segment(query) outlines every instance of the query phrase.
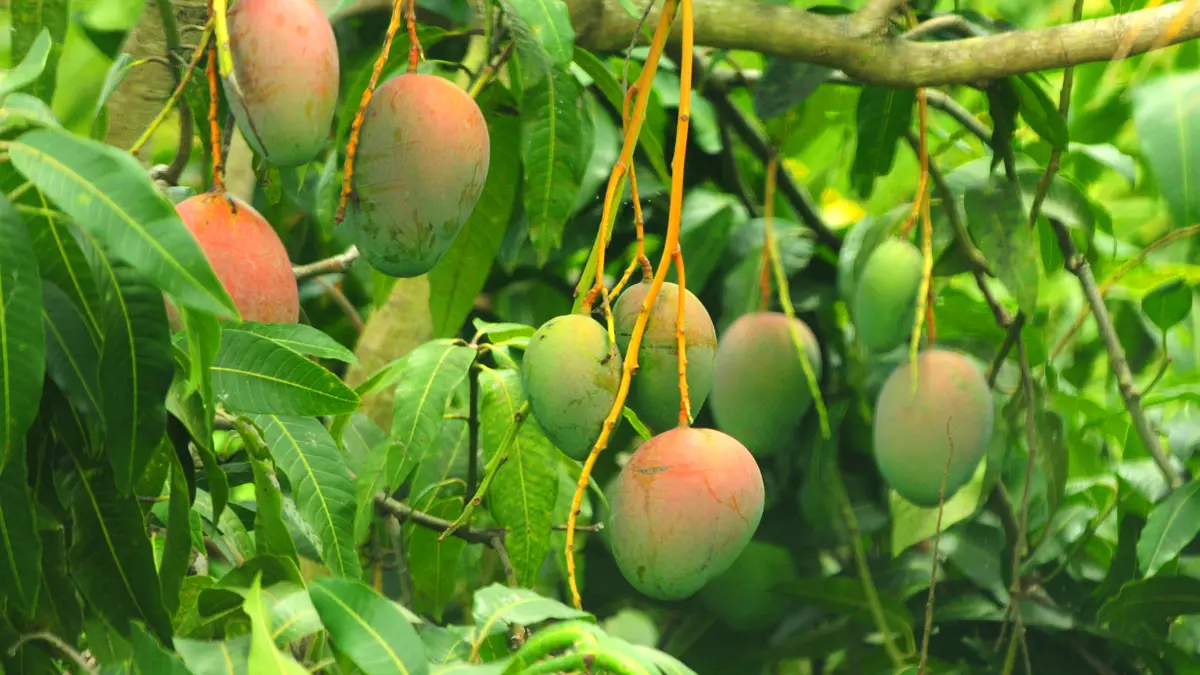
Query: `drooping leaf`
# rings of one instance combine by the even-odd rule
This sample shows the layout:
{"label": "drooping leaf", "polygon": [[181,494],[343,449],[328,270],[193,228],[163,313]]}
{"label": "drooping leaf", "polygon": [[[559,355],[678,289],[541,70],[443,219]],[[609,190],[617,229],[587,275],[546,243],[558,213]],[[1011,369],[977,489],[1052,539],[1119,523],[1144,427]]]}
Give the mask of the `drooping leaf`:
{"label": "drooping leaf", "polygon": [[247,664],[250,648],[251,635],[240,635],[231,639],[220,641],[208,641],[184,638],[175,638],[175,648],[193,675],[248,675]]}
{"label": "drooping leaf", "polygon": [[91,340],[85,317],[79,309],[61,289],[51,281],[45,281],[42,285],[42,306],[40,312],[44,326],[45,344],[46,372],[62,393],[75,408],[93,416],[97,420],[101,419],[101,395],[99,389],[99,367],[100,355],[97,344]]}
{"label": "drooping leaf", "polygon": [[334,574],[353,578],[359,575],[361,567],[353,537],[356,508],[354,485],[343,457],[327,430],[316,419],[260,415],[255,417],[255,422],[263,431],[272,456],[286,474],[305,522],[314,529],[323,545],[322,556],[324,563]]}
{"label": "drooping leaf", "polygon": [[1149,165],[1161,193],[1167,203],[1171,217],[1176,227],[1184,227],[1200,221],[1200,195],[1194,187],[1200,183],[1200,166],[1198,150],[1200,146],[1200,118],[1193,110],[1196,98],[1200,93],[1200,73],[1188,72],[1165,76],[1136,86],[1132,92],[1134,120],[1142,153]]}
{"label": "drooping leaf", "polygon": [[915,89],[897,89],[874,86],[865,86],[860,95],[857,110],[857,144],[851,172],[851,181],[857,193],[864,198],[869,197],[873,190],[875,179],[888,174],[892,168],[897,146],[910,126],[915,96]]}
{"label": "drooping leaf", "polygon": [[17,444],[0,474],[0,555],[0,593],[7,601],[9,607],[17,609],[29,617],[37,604],[42,577],[42,544],[35,517],[35,504],[28,486],[27,460],[23,441]]}
{"label": "drooping leaf", "polygon": [[253,471],[256,506],[254,529],[258,553],[272,554],[297,559],[296,547],[284,521],[282,504],[283,498],[276,478],[268,463],[252,456],[250,462]]}
{"label": "drooping leaf", "polygon": [[132,270],[123,266],[101,265],[99,284],[103,290],[105,336],[99,366],[101,403],[106,424],[108,453],[113,466],[118,487],[123,493],[130,493],[141,477],[162,439],[166,425],[165,399],[173,378],[174,367],[166,309],[161,292],[148,284]]}
{"label": "drooping leaf", "polygon": [[159,571],[164,607],[173,616],[178,609],[180,592],[189,567],[193,535],[191,527],[191,505],[187,479],[182,465],[177,456],[170,454],[171,462],[167,528],[162,560]]}
{"label": "drooping leaf", "polygon": [[527,61],[540,64],[543,58],[548,67],[565,70],[573,60],[575,34],[566,3],[561,0],[502,0],[505,16],[516,41],[518,53]]}
{"label": "drooping leaf", "polygon": [[129,621],[143,621],[161,641],[170,645],[172,630],[169,616],[164,607],[151,544],[144,527],[142,514],[134,497],[122,495],[117,488],[112,470],[106,464],[95,468],[85,467],[78,456],[71,454],[73,470],[64,477],[64,490],[74,522],[69,552],[71,574],[88,603],[123,635],[129,635]]}
{"label": "drooping leaf", "polygon": [[37,81],[46,68],[52,45],[50,27],[46,26],[40,32],[25,52],[19,63],[0,77],[0,103],[11,92],[27,87]]}
{"label": "drooping leaf", "polygon": [[1056,105],[1034,75],[1025,74],[1011,78],[1013,90],[1019,102],[1021,116],[1039,136],[1053,147],[1061,150],[1066,149],[1069,141],[1069,135],[1066,121],[1060,116]]}
{"label": "drooping leaf", "polygon": [[226,329],[222,331],[221,346],[211,368],[214,392],[217,399],[229,409],[236,412],[305,416],[340,414],[354,411],[360,403],[359,396],[330,371],[306,358],[301,354],[269,338],[251,332]]}
{"label": "drooping leaf", "polygon": [[[441,622],[446,605],[450,602],[459,583],[458,575],[467,542],[455,537],[449,537],[444,541],[438,542],[440,532],[412,524],[406,524],[406,550],[408,554],[411,577],[413,581],[413,609],[423,615],[430,616],[437,622]],[[414,508],[451,522],[462,513],[463,501],[461,495],[415,503]]]}
{"label": "drooping leaf", "polygon": [[[488,493],[488,508],[499,525],[507,530],[505,544],[519,585],[528,588],[532,587],[550,550],[551,520],[558,490],[558,474],[555,462],[557,451],[533,419],[528,419],[522,425],[514,441],[507,450],[507,461],[499,470]],[[484,370],[480,375],[480,420],[481,440],[485,457],[489,461],[500,451],[502,440],[513,423],[516,414],[526,399],[519,370]]]}
{"label": "drooping leaf", "polygon": [[149,280],[183,304],[230,317],[238,317],[236,309],[198,244],[170,204],[157,190],[144,170],[128,153],[98,142],[50,129],[28,131],[10,144],[9,152],[12,163],[79,225],[104,243],[115,256],[130,264]]}
{"label": "drooping leaf", "polygon": [[754,90],[753,104],[756,114],[764,120],[780,116],[801,103],[832,75],[834,71],[827,67],[779,57],[769,57],[762,75]]}
{"label": "drooping leaf", "polygon": [[1182,322],[1191,313],[1193,298],[1193,290],[1181,280],[1178,279],[1159,286],[1144,296],[1141,303],[1142,309],[1150,320],[1161,330],[1165,332]]}
{"label": "drooping leaf", "polygon": [[1039,288],[1039,276],[1037,246],[1034,232],[1028,225],[1019,188],[1006,180],[996,179],[986,184],[969,188],[964,194],[964,208],[970,233],[984,257],[1000,279],[1016,298],[1021,309],[1032,316],[1036,310]]}
{"label": "drooping leaf", "polygon": [[1200,613],[1200,581],[1192,577],[1178,576],[1165,576],[1129,582],[1100,609],[1098,616],[1100,622],[1105,623],[1118,621],[1156,623],[1165,628],[1170,617]]}
{"label": "drooping leaf", "polygon": [[352,351],[324,332],[312,326],[301,324],[264,323],[244,321],[238,324],[227,327],[226,331],[244,331],[269,339],[282,346],[301,354],[336,360],[352,364],[357,363],[357,358]]}
{"label": "drooping leaf", "polygon": [[550,253],[560,246],[566,221],[570,216],[582,181],[588,158],[580,150],[587,144],[583,136],[583,101],[578,81],[569,71],[553,70],[550,74],[525,91],[520,106],[521,128],[521,153],[524,172],[523,202],[528,223],[530,239],[536,249],[538,265],[544,264]]}
{"label": "drooping leaf", "polygon": [[388,462],[388,486],[396,486],[399,481],[424,454],[427,448],[437,439],[449,401],[455,390],[462,384],[475,357],[475,349],[448,339],[440,339],[424,343],[402,358],[401,377],[394,391],[393,416],[391,436],[398,444]]}
{"label": "drooping leaf", "polygon": [[[479,101],[487,119],[490,142],[490,164],[487,178],[478,202],[464,226],[442,259],[429,273],[430,305],[434,337],[454,337],[474,305],[477,296],[481,292],[500,250],[515,202],[519,185],[520,167],[518,135],[520,131],[517,118],[497,104],[511,97],[491,96],[501,101]],[[506,92],[501,88],[493,87],[485,90],[485,97],[491,92]],[[552,1],[548,0],[521,0],[531,2]]]}
{"label": "drooping leaf", "polygon": [[307,675],[308,671],[290,655],[277,648],[272,637],[272,629],[265,606],[260,578],[256,576],[244,598],[243,610],[250,619],[251,629],[248,656],[248,671],[257,675]]}
{"label": "drooping leaf", "polygon": [[[1038,406],[1036,415],[1037,435],[1036,459],[1047,486],[1046,496],[1048,501],[1049,517],[1053,518],[1063,501],[1069,473],[1070,453],[1067,443],[1067,430],[1062,416],[1043,404]],[[1045,397],[1041,397],[1041,401],[1045,401]]]}
{"label": "drooping leaf", "polygon": [[127,74],[138,65],[132,55],[127,52],[121,52],[109,68],[93,110],[93,119],[100,119],[102,115],[106,113],[108,100],[116,91]]}
{"label": "drooping leaf", "polygon": [[[86,327],[95,345],[99,347],[103,333],[103,311],[97,284],[93,271],[73,232],[74,228],[53,217],[30,215],[26,220],[38,268],[42,278],[57,285],[77,306],[84,316]],[[50,203],[40,191],[34,191],[33,199],[42,209],[50,209]]]}
{"label": "drooping leaf", "polygon": [[32,126],[56,128],[61,127],[50,106],[43,101],[29,94],[14,92],[6,96],[0,108],[0,133]]}
{"label": "drooping leaf", "polygon": [[[285,581],[271,585],[263,590],[269,618],[273,627],[272,637],[278,647],[282,648],[302,638],[324,630],[320,617],[310,598],[308,591],[304,586]],[[334,577],[324,577],[330,579]]]}
{"label": "drooping leaf", "polygon": [[542,596],[531,590],[520,588],[510,588],[501,584],[494,583],[476,591],[473,598],[472,613],[476,626],[494,625],[498,623],[507,625],[516,624],[528,626],[552,619],[559,620],[567,620],[580,619],[594,622],[595,618],[592,614],[566,605],[553,599]]}
{"label": "drooping leaf", "polygon": [[[889,506],[891,514],[891,526],[892,556],[896,557],[915,544],[929,539],[937,530],[939,519],[938,508],[922,508],[900,497],[894,490],[889,490]],[[944,503],[940,516],[941,531],[949,529],[953,525],[970,517],[980,506],[980,494],[983,489],[987,463],[981,463],[971,481],[964,486]]]}
{"label": "drooping leaf", "polygon": [[1139,569],[1144,576],[1151,576],[1173,559],[1200,534],[1200,480],[1195,480],[1176,490],[1164,501],[1152,510],[1142,531],[1137,546]]}
{"label": "drooping leaf", "polygon": [[0,255],[0,467],[16,448],[23,446],[23,437],[36,417],[46,368],[45,340],[40,310],[42,291],[38,269],[26,228],[19,215],[6,198],[0,196]]}
{"label": "drooping leaf", "polygon": [[323,577],[309,583],[309,594],[336,649],[345,654],[366,674],[424,675],[429,669],[425,648],[415,629],[400,610],[400,606],[357,580]]}
{"label": "drooping leaf", "polygon": [[[39,41],[43,33],[48,31],[50,42],[45,64],[40,75],[30,88],[30,93],[48,103],[52,100],[55,89],[57,68],[66,38],[68,21],[68,0],[43,0],[39,2],[12,3],[12,55],[14,60],[22,60],[37,45],[40,49]],[[5,99],[6,104],[11,99],[11,95]]]}
{"label": "drooping leaf", "polygon": [[138,621],[131,622],[132,634],[131,639],[133,666],[133,672],[139,675],[193,675],[178,655],[164,648],[152,634]]}

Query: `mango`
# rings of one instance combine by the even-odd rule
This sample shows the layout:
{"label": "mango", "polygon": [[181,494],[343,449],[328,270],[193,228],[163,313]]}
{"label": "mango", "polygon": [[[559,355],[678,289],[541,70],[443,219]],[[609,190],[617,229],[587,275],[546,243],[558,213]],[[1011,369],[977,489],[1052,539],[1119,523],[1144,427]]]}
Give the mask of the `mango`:
{"label": "mango", "polygon": [[876,404],[873,425],[874,456],[881,475],[900,496],[918,506],[932,508],[938,505],[943,473],[947,475],[945,498],[949,499],[971,479],[987,450],[993,432],[994,412],[990,390],[981,370],[970,358],[958,352],[942,349],[929,349],[918,354],[916,365],[918,380],[915,395],[912,389],[912,362],[906,362],[895,369],[881,388]]}
{"label": "mango", "polygon": [[686,427],[676,427],[656,435],[637,449],[619,475],[609,495],[611,510],[608,525],[611,552],[623,576],[642,594],[661,600],[680,600],[691,596],[731,566],[750,542],[760,523],[764,506],[764,481],[758,466],[749,451],[732,437],[717,430]]}
{"label": "mango", "polygon": [[581,461],[588,456],[616,399],[623,365],[622,356],[609,341],[607,330],[598,322],[584,313],[558,316],[543,324],[532,336],[522,362],[522,378],[533,414],[549,440],[570,458]]}
{"label": "mango", "polygon": [[911,338],[922,275],[922,254],[912,243],[902,239],[889,239],[878,246],[870,255],[856,284],[852,311],[855,325],[861,340],[868,350],[875,352],[887,352],[907,342]]}
{"label": "mango", "polygon": [[473,211],[483,189],[490,162],[489,132],[484,116],[475,101],[451,81],[434,75],[405,73],[389,79],[375,91],[365,113],[352,183],[353,190],[346,222],[364,259],[382,273],[396,277],[415,277],[429,271],[441,260]]}
{"label": "mango", "polygon": [[[680,400],[678,369],[679,359],[676,329],[679,286],[665,281],[657,295],[648,320],[638,354],[638,368],[631,382],[627,403],[654,433],[674,428],[679,422]],[[690,406],[693,417],[701,410],[712,386],[717,340],[714,324],[705,307],[692,292],[687,290],[684,309],[687,379]],[[637,318],[652,284],[643,280],[622,292],[612,309],[619,349],[626,355]]]}
{"label": "mango", "polygon": [[773,627],[794,603],[787,594],[779,590],[779,586],[796,580],[798,576],[791,554],[786,548],[772,543],[755,540],[750,542],[740,556],[727,570],[710,581],[697,595],[698,600],[713,614],[732,629],[747,632],[761,632]]}
{"label": "mango", "polygon": [[722,337],[717,350],[710,404],[716,426],[742,443],[756,456],[768,455],[784,446],[795,433],[803,417],[814,401],[788,325],[794,326],[812,369],[814,377],[819,381],[822,367],[820,351],[815,336],[804,322],[777,312],[756,312],[741,316],[732,323]]}
{"label": "mango", "polygon": [[241,132],[253,150],[277,166],[286,167],[302,165],[312,160],[330,136],[332,122],[339,94],[340,75],[338,50],[332,26],[315,0],[234,0],[227,14],[233,63],[233,82],[225,81],[226,96]]}
{"label": "mango", "polygon": [[252,206],[230,195],[211,192],[190,197],[176,205],[177,213],[198,242],[218,277],[231,297],[243,320],[270,323],[296,323],[299,317],[299,301],[297,285],[287,251],[275,230]]}

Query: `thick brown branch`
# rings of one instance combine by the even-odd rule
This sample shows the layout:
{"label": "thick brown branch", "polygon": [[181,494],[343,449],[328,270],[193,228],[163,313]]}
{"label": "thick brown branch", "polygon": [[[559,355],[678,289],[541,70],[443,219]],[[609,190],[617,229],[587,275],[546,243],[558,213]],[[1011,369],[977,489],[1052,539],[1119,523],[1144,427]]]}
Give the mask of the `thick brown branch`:
{"label": "thick brown branch", "polygon": [[862,8],[852,16],[851,22],[857,31],[864,35],[873,34],[880,35],[885,33],[890,18],[906,4],[907,0],[866,0]]}

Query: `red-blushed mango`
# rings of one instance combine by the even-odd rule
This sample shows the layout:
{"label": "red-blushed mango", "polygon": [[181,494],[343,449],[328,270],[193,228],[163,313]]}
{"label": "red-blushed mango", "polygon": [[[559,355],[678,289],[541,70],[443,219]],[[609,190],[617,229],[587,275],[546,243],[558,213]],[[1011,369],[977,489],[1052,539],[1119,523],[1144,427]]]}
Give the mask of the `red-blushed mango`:
{"label": "red-blushed mango", "polygon": [[449,80],[434,75],[407,73],[391,78],[375,91],[364,116],[353,179],[354,192],[346,221],[364,258],[381,273],[397,277],[414,277],[431,270],[443,256],[472,213],[482,191],[490,164],[489,130],[481,110],[469,95]]}
{"label": "red-blushed mango", "polygon": [[[679,288],[675,283],[664,282],[657,295],[645,328],[638,355],[638,369],[632,380],[627,403],[653,432],[661,432],[678,426],[681,403],[678,372],[679,356],[676,327]],[[715,327],[707,310],[690,289],[686,294],[684,311],[687,379],[691,412],[694,417],[703,406],[712,386],[717,344]],[[626,357],[635,323],[653,283],[644,281],[630,287],[619,296],[612,310],[618,345]]]}
{"label": "red-blushed mango", "polygon": [[980,368],[968,357],[955,351],[932,349],[919,353],[916,361],[917,385],[914,395],[911,362],[906,362],[895,369],[885,382],[878,396],[873,424],[874,455],[882,476],[899,495],[915,505],[930,508],[938,506],[943,474],[946,475],[946,500],[952,496],[971,479],[986,452],[992,435],[994,412],[990,390]]}
{"label": "red-blushed mango", "polygon": [[176,205],[177,213],[198,242],[218,277],[231,297],[243,320],[270,323],[295,323],[299,316],[299,301],[297,284],[287,252],[279,236],[267,221],[250,205],[228,194],[209,192],[190,197]]}
{"label": "red-blushed mango", "polygon": [[814,401],[789,325],[795,328],[799,343],[803,345],[814,377],[819,379],[823,367],[816,337],[804,322],[777,312],[755,312],[738,317],[722,337],[717,351],[710,405],[716,426],[742,443],[757,457],[777,451],[794,434],[801,420]]}
{"label": "red-blushed mango", "polygon": [[587,457],[598,438],[604,422],[615,402],[623,365],[621,355],[610,342],[606,329],[589,315],[570,314],[553,318],[541,326],[531,338],[522,361],[523,382],[533,414],[549,440],[570,458],[581,461]]}
{"label": "red-blushed mango", "polygon": [[643,594],[661,600],[679,600],[691,596],[733,564],[756,532],[764,509],[764,482],[759,468],[750,452],[732,437],[717,430],[686,427],[676,427],[652,437],[633,454],[609,494],[611,510],[608,526],[611,552],[624,577]]}
{"label": "red-blushed mango", "polygon": [[227,14],[236,91],[230,81],[225,83],[226,94],[240,130],[252,149],[278,166],[297,166],[311,161],[330,136],[332,121],[339,94],[339,56],[333,28],[315,0],[234,0]]}
{"label": "red-blushed mango", "polygon": [[764,631],[775,625],[787,611],[793,600],[785,593],[780,591],[779,586],[796,580],[798,576],[791,554],[786,548],[772,543],[754,540],[750,542],[738,558],[727,570],[710,581],[697,595],[703,605],[732,629],[747,632]]}
{"label": "red-blushed mango", "polygon": [[862,343],[870,350],[876,352],[887,352],[907,342],[911,335],[922,276],[922,253],[908,240],[894,238],[881,243],[870,255],[856,284],[852,310],[855,324]]}

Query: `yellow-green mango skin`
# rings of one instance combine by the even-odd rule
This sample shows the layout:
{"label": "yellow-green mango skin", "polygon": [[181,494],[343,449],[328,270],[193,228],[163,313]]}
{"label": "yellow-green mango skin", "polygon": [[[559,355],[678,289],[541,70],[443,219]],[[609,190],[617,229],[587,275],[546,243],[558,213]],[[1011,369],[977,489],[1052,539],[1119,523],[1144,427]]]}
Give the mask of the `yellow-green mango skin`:
{"label": "yellow-green mango skin", "polygon": [[890,352],[910,339],[915,317],[915,309],[920,289],[923,262],[921,252],[907,240],[889,239],[878,246],[870,255],[856,284],[853,306],[854,321],[861,341],[871,352]]}
{"label": "yellow-green mango skin", "polygon": [[532,336],[522,362],[523,382],[533,414],[549,440],[570,458],[581,461],[588,456],[616,399],[623,365],[621,354],[611,347],[606,329],[588,315],[572,314],[557,317],[546,322]]}
{"label": "yellow-green mango skin", "polygon": [[364,259],[382,273],[396,277],[415,277],[430,271],[443,257],[473,211],[482,192],[490,164],[489,132],[483,113],[473,99],[453,82],[435,75],[404,73],[389,79],[375,91],[365,112],[353,179],[353,191],[346,222]]}
{"label": "yellow-green mango skin", "polygon": [[[648,320],[638,354],[638,369],[631,382],[627,404],[653,432],[665,431],[678,425],[681,404],[678,371],[678,347],[676,329],[679,286],[665,281],[657,295]],[[707,310],[695,295],[686,291],[684,312],[687,377],[690,408],[693,418],[704,405],[712,386],[717,344],[715,327]],[[644,281],[630,287],[621,294],[612,309],[618,344],[622,353],[626,355],[637,318],[652,284]]]}
{"label": "yellow-green mango skin", "polygon": [[280,167],[298,166],[311,161],[330,137],[333,117],[338,99],[340,78],[338,50],[332,26],[315,0],[234,0],[227,13],[234,78],[241,96],[237,95],[230,82],[225,81],[225,91],[241,133],[255,152]]}
{"label": "yellow-green mango skin", "polygon": [[714,429],[676,427],[655,436],[638,448],[620,474],[609,494],[611,510],[608,524],[610,548],[622,575],[642,594],[661,600],[680,600],[691,596],[734,563],[758,529],[764,506],[764,486],[761,472],[752,455],[734,438]]}
{"label": "yellow-green mango skin", "polygon": [[[757,457],[775,452],[790,439],[814,400],[792,337],[787,316],[776,312],[756,312],[741,316],[732,323],[721,338],[716,357],[713,383],[709,404],[717,427],[742,443]],[[819,381],[822,370],[821,356],[815,335],[803,321],[794,318],[790,321],[804,347],[815,378]]]}
{"label": "yellow-green mango skin", "polygon": [[738,631],[751,632],[764,631],[775,625],[793,604],[788,594],[778,590],[778,586],[796,580],[798,575],[789,550],[775,544],[756,540],[750,542],[734,563],[723,573],[711,580],[697,595],[702,604],[728,626]]}
{"label": "yellow-green mango skin", "polygon": [[918,379],[916,393],[912,393],[912,365],[909,361],[896,368],[885,382],[878,396],[873,423],[874,456],[882,476],[901,497],[918,506],[932,508],[938,505],[943,473],[946,472],[946,500],[950,498],[971,479],[987,450],[993,432],[994,412],[990,390],[980,368],[968,357],[952,350],[931,349],[918,354],[916,365]]}

